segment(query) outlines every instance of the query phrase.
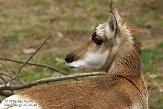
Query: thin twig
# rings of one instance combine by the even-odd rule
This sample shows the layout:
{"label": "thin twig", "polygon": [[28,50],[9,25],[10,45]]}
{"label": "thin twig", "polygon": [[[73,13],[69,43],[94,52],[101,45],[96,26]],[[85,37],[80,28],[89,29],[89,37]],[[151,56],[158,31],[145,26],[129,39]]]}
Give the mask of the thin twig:
{"label": "thin twig", "polygon": [[51,34],[40,46],[33,54],[34,55],[30,56],[30,58],[22,65],[18,71],[18,73],[20,73],[23,67],[31,60],[42,47],[52,36]]}
{"label": "thin twig", "polygon": [[1,75],[11,78],[13,77],[9,75],[4,73],[0,73],[0,75]]}
{"label": "thin twig", "polygon": [[[69,74],[65,72],[51,66],[45,64],[41,64],[30,62],[29,62],[25,64],[30,65],[44,68],[54,71],[58,72],[59,73],[64,75],[68,75]],[[0,60],[5,61],[14,62],[15,63],[24,64],[25,62],[12,59],[0,57]],[[75,77],[74,80],[78,81],[77,77],[76,79]]]}
{"label": "thin twig", "polygon": [[8,65],[3,64],[5,63],[0,63],[7,71],[7,72],[11,73],[11,70],[6,66]]}
{"label": "thin twig", "polygon": [[22,83],[26,83],[24,81],[20,79],[18,74],[14,71],[11,71],[15,76],[16,83],[17,81],[22,84]]}
{"label": "thin twig", "polygon": [[20,77],[18,76],[24,66],[31,60],[42,47],[47,41],[48,39],[52,37],[52,35],[50,35],[40,46],[30,57],[24,64],[23,62],[23,64],[18,71],[18,75],[16,72],[15,78],[14,76],[10,81],[9,79],[8,83],[13,80],[17,79],[18,81],[22,81],[18,78]]}
{"label": "thin twig", "polygon": [[8,80],[7,82],[3,76],[5,76],[9,78],[11,78],[13,77],[9,75],[4,73],[0,73],[0,78],[5,84],[5,86],[8,82]]}
{"label": "thin twig", "polygon": [[11,71],[5,64],[1,63],[1,64],[9,73],[13,73],[14,75],[14,77],[13,77],[8,81],[7,82],[6,84],[10,83],[8,82],[14,80],[18,80],[15,82],[24,83],[19,77],[15,71]]}
{"label": "thin twig", "polygon": [[7,82],[4,78],[4,77],[0,75],[0,79],[6,84],[7,84]]}
{"label": "thin twig", "polygon": [[17,82],[17,81],[22,84],[22,83],[26,83],[22,81],[19,77],[17,73],[13,71],[14,75],[14,77],[7,81],[8,82],[4,85],[10,84],[9,83],[14,80]]}
{"label": "thin twig", "polygon": [[90,73],[85,73],[70,75],[58,77],[46,78],[34,81],[29,83],[17,85],[9,85],[11,86],[0,85],[0,90],[12,90],[10,91],[17,90],[27,88],[37,85],[45,83],[53,82],[58,81],[66,80],[75,78],[79,78],[84,77],[93,76],[104,75],[104,73],[97,72],[94,72]]}
{"label": "thin twig", "polygon": [[[39,67],[46,68],[50,70],[55,71],[64,75],[68,75],[69,74],[58,69],[48,65],[44,64],[35,63],[31,62],[29,62],[25,64]],[[12,59],[0,57],[0,60],[5,61],[13,62],[16,63],[20,64],[24,64],[25,62]]]}

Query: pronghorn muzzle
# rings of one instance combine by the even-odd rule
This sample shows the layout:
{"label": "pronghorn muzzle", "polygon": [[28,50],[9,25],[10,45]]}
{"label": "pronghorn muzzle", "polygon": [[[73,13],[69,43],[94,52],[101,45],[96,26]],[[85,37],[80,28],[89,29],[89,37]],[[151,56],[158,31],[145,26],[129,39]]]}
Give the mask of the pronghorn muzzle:
{"label": "pronghorn muzzle", "polygon": [[75,54],[71,53],[67,55],[66,54],[65,60],[67,63],[71,63],[76,60],[77,60],[77,56]]}

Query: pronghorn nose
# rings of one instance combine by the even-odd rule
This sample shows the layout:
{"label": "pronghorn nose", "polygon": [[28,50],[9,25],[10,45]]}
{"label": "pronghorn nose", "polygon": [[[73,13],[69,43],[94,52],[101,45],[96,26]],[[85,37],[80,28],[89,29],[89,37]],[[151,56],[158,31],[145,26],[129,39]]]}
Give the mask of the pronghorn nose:
{"label": "pronghorn nose", "polygon": [[70,54],[68,54],[65,59],[66,62],[69,63],[73,62],[75,59],[74,55]]}

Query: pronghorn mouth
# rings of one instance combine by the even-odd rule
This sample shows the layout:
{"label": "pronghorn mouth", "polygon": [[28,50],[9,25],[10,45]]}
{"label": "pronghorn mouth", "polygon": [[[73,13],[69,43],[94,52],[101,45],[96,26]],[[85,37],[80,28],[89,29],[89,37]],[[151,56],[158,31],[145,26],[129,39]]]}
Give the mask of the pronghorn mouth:
{"label": "pronghorn mouth", "polygon": [[79,67],[69,66],[70,69],[74,69]]}
{"label": "pronghorn mouth", "polygon": [[80,67],[81,66],[77,66],[71,65],[73,63],[67,63],[66,65],[71,69],[76,69]]}

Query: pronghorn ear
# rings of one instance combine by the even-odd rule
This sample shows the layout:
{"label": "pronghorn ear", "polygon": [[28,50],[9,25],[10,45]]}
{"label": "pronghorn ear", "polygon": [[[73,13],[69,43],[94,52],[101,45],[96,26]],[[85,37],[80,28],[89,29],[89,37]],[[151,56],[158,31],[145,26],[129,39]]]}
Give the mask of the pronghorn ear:
{"label": "pronghorn ear", "polygon": [[110,5],[110,9],[109,10],[113,13],[116,18],[117,21],[121,20],[121,17],[115,4],[112,0],[111,0]]}
{"label": "pronghorn ear", "polygon": [[114,37],[117,31],[117,23],[116,18],[112,12],[110,10],[109,14],[108,25],[108,36],[107,34],[108,38],[110,38]]}

